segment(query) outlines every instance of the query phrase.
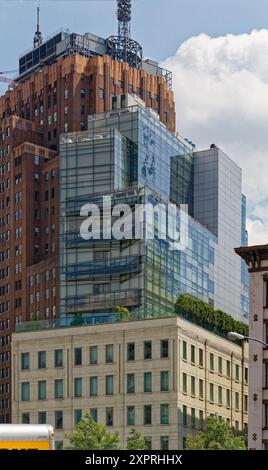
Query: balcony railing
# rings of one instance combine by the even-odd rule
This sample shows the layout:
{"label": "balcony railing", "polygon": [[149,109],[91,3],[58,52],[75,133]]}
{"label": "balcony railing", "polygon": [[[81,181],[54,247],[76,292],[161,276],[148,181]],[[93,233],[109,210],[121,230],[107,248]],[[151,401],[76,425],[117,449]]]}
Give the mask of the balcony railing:
{"label": "balcony railing", "polygon": [[95,262],[90,262],[77,264],[73,265],[69,265],[64,272],[66,275],[66,281],[75,280],[87,279],[93,276],[104,275],[117,274],[133,272],[139,272],[141,268],[140,256],[131,256],[127,257],[121,257],[113,259]]}

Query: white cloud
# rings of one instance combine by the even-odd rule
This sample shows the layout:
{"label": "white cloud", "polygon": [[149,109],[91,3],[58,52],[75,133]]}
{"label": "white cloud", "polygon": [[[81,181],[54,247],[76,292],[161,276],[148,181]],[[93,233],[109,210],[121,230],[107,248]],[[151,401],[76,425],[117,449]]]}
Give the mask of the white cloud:
{"label": "white cloud", "polygon": [[250,244],[259,243],[268,243],[268,187],[267,183],[268,175],[268,29],[235,36],[231,35],[214,38],[204,34],[189,39],[181,45],[174,56],[167,59],[162,65],[173,72],[173,85],[175,94],[177,117],[177,127],[180,133],[196,143],[199,148],[207,148],[211,143],[215,143],[236,162],[243,168],[243,192],[248,196],[248,208],[249,216],[248,227]]}

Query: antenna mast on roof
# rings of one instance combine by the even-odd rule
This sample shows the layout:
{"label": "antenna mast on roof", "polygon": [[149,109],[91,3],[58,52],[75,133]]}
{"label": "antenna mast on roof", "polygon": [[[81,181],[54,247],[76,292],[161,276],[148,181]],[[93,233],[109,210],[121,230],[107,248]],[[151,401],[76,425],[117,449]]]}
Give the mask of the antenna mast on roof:
{"label": "antenna mast on roof", "polygon": [[142,48],[139,43],[131,39],[131,29],[130,25],[131,19],[131,0],[117,0],[117,7],[118,29],[118,36],[111,36],[106,40],[107,50],[114,60],[117,60],[126,62],[133,67],[140,68],[142,61]]}
{"label": "antenna mast on roof", "polygon": [[37,29],[34,36],[34,42],[33,40],[34,48],[35,48],[39,47],[42,43],[42,36],[40,30],[39,18],[40,16],[40,8],[38,5],[37,10]]}

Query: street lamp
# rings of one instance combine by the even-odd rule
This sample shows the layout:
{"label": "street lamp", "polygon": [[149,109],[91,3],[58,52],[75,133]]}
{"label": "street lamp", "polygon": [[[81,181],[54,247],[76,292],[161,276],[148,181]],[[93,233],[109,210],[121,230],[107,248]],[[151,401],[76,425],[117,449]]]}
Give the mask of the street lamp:
{"label": "street lamp", "polygon": [[268,348],[268,344],[263,341],[253,337],[245,336],[236,332],[230,332],[228,333],[227,334],[227,338],[231,341],[235,341],[239,340],[242,341],[242,427],[243,429],[244,417],[244,366],[245,358],[244,347],[245,341],[253,341],[261,344],[267,348]]}
{"label": "street lamp", "polygon": [[227,338],[232,341],[236,341],[238,340],[243,341],[247,341],[249,340],[257,342],[263,345],[268,348],[268,344],[263,341],[252,337],[246,336],[243,335],[235,332],[230,332],[227,334]]}

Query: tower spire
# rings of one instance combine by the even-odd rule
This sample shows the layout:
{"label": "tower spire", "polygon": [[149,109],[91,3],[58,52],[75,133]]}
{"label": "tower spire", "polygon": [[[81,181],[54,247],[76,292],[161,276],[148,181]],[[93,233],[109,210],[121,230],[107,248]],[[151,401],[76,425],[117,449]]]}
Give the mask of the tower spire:
{"label": "tower spire", "polygon": [[117,0],[117,8],[118,30],[118,36],[110,36],[106,41],[107,50],[109,55],[113,56],[113,59],[126,62],[133,67],[140,68],[142,63],[142,48],[139,43],[131,38],[131,0]]}
{"label": "tower spire", "polygon": [[37,29],[35,33],[34,38],[33,45],[34,43],[34,48],[39,47],[42,43],[42,36],[40,30],[40,26],[39,22],[40,18],[40,7],[38,4],[37,11]]}
{"label": "tower spire", "polygon": [[117,0],[118,6],[117,10],[118,26],[118,36],[126,39],[130,38],[130,32],[131,10],[131,0]]}

